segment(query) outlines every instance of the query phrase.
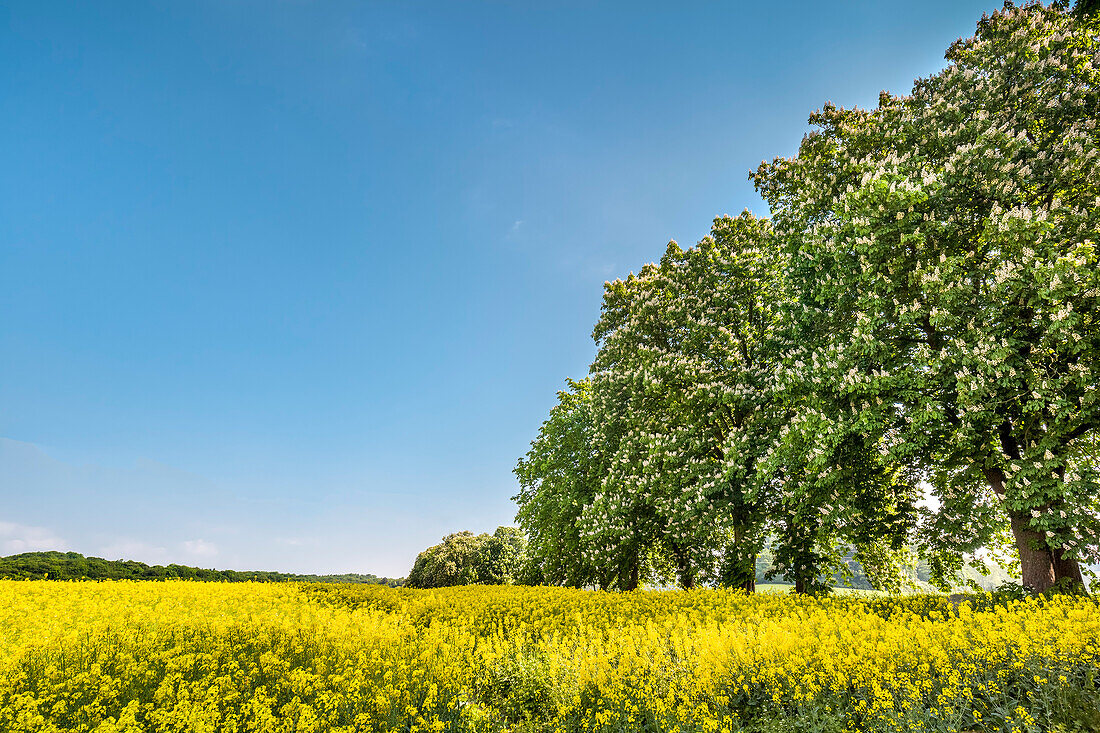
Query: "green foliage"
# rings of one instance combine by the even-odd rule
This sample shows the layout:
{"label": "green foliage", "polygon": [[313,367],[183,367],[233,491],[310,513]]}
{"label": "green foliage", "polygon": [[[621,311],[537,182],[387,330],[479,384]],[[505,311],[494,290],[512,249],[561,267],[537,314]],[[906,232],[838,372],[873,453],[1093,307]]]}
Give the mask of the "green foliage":
{"label": "green foliage", "polygon": [[746,214],[715,220],[710,236],[686,251],[671,243],[659,264],[646,266],[638,275],[606,285],[602,318],[593,332],[600,347],[592,367],[593,399],[596,428],[594,446],[607,465],[597,499],[587,513],[587,531],[605,551],[626,545],[655,560],[664,555],[685,587],[715,574],[711,565],[716,552],[731,558],[725,571],[735,582],[751,572],[751,561],[763,539],[761,525],[768,495],[758,484],[754,468],[762,449],[760,438],[774,428],[774,414],[764,409],[773,303],[779,296],[768,224]]}
{"label": "green foliage", "polygon": [[242,571],[205,569],[174,564],[163,566],[150,566],[140,562],[120,560],[111,561],[96,557],[87,557],[75,552],[48,551],[27,553],[0,558],[0,578],[24,579],[77,580],[156,580],[175,579],[230,582],[284,582],[288,581],[377,584],[397,587],[403,584],[403,579],[394,579],[365,574],[313,575],[291,574],[268,571]]}
{"label": "green foliage", "polygon": [[514,527],[500,527],[492,534],[475,535],[468,531],[447,535],[439,545],[432,546],[419,554],[404,584],[411,588],[434,588],[472,584],[503,585],[512,584],[525,580],[529,574],[526,551],[527,541],[521,531]]}
{"label": "green foliage", "polygon": [[[1039,589],[1082,582],[1082,565],[1100,560],[1100,135],[1100,19],[1083,0],[1072,13],[1064,5],[1014,7],[981,18],[975,36],[951,46],[944,71],[916,82],[908,97],[883,93],[875,110],[822,108],[795,156],[762,164],[751,178],[772,209],[770,222],[745,214],[716,220],[710,236],[686,251],[672,242],[661,261],[605,286],[603,313],[593,333],[599,347],[588,381],[571,384],[520,466],[519,521],[552,582],[630,589],[674,574],[684,586],[709,581],[751,588],[756,556],[770,536],[773,568],[806,592],[825,592],[835,574],[847,571],[839,548],[850,546],[874,586],[896,592],[905,584],[913,545],[927,562],[929,582],[944,590],[963,582],[969,560],[983,547],[1002,560],[1012,553],[1026,585]],[[930,485],[935,502],[918,510],[920,484]]]}
{"label": "green foliage", "polygon": [[917,82],[906,98],[883,94],[876,110],[825,108],[810,119],[819,129],[805,138],[797,156],[762,165],[753,178],[772,208],[774,228],[784,251],[793,297],[786,318],[792,324],[784,382],[807,397],[807,416],[792,428],[792,439],[826,450],[853,433],[877,437],[891,464],[916,467],[929,479],[941,507],[927,514],[922,549],[936,561],[937,575],[953,575],[959,564],[942,558],[978,549],[1010,518],[1028,582],[1042,588],[1063,574],[1080,579],[1077,563],[1100,558],[1095,427],[1100,423],[1097,386],[1100,369],[1100,270],[1096,244],[1100,230],[1100,180],[1095,160],[1100,154],[1100,40],[1094,23],[1053,8],[1010,6],[981,20],[975,37],[952,45],[945,71]]}
{"label": "green foliage", "polygon": [[1082,17],[1087,17],[1100,13],[1100,0],[1077,0],[1073,9],[1076,14]]}
{"label": "green foliage", "polygon": [[826,591],[833,570],[842,567],[837,545],[852,544],[880,587],[900,586],[902,575],[899,558],[915,516],[915,492],[905,473],[882,463],[877,444],[854,434],[828,452],[829,475],[816,477],[806,470],[812,457],[789,441],[776,453],[776,440],[801,410],[800,395],[776,385],[778,310],[786,297],[777,248],[768,224],[747,214],[715,220],[711,235],[689,250],[671,243],[661,262],[605,287],[603,315],[594,332],[600,346],[589,380],[570,383],[516,471],[521,483],[517,520],[531,538],[531,551],[545,582],[631,589],[645,582],[664,584],[674,579],[686,588],[702,582],[752,588],[765,538],[772,537],[773,572],[786,576],[807,592]]}
{"label": "green foliage", "polygon": [[519,461],[515,471],[521,490],[513,499],[518,503],[517,522],[527,534],[532,579],[545,583],[575,587],[593,586],[608,587],[617,574],[608,559],[597,554],[584,533],[586,508],[592,505],[600,487],[600,457],[591,449],[595,434],[591,380],[567,381],[568,389],[558,393],[558,402],[553,408],[526,456]]}

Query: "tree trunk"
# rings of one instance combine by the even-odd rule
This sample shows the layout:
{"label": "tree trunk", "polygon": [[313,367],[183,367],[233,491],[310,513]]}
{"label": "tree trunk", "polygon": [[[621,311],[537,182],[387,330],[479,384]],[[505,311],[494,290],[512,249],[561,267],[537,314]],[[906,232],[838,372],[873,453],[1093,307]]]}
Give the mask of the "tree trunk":
{"label": "tree trunk", "polygon": [[751,553],[746,560],[746,566],[749,572],[746,575],[741,587],[746,593],[755,593],[756,589],[755,578],[756,580],[756,563],[757,557],[756,553]]}
{"label": "tree trunk", "polygon": [[[1030,519],[1026,514],[1010,513],[1010,525],[1014,536],[1021,567],[1021,579],[1023,586],[1039,592],[1047,591],[1055,583],[1055,573],[1053,559],[1045,540],[1045,534],[1032,528],[1030,524]],[[998,468],[984,470],[988,483],[998,497],[1003,501],[1005,494],[1003,472]]]}
{"label": "tree trunk", "polygon": [[680,571],[680,584],[685,589],[691,589],[696,587],[695,577],[694,573],[689,567]]}
{"label": "tree trunk", "polygon": [[1078,561],[1066,557],[1063,548],[1051,548],[1046,540],[1045,533],[1031,528],[1028,515],[1012,515],[1010,521],[1021,563],[1022,584],[1038,592],[1044,592],[1061,582],[1080,589],[1084,588],[1083,575]]}
{"label": "tree trunk", "polygon": [[1055,582],[1066,580],[1077,589],[1083,590],[1085,586],[1081,569],[1077,560],[1066,558],[1065,553],[1063,548],[1056,548],[1052,550],[1055,575]]}
{"label": "tree trunk", "polygon": [[722,581],[732,587],[739,588],[749,593],[755,593],[756,561],[756,552],[745,552],[744,546],[746,542],[746,531],[744,525],[737,523],[734,528],[734,537],[733,550],[736,554],[733,564],[732,571],[724,571],[725,576]]}
{"label": "tree trunk", "polygon": [[[1085,587],[1081,569],[1077,560],[1066,557],[1064,547],[1051,548],[1055,575],[1055,583],[1063,582],[1078,591],[1085,592]],[[1059,480],[1064,481],[1065,477],[1065,467],[1061,466],[1055,470]]]}
{"label": "tree trunk", "polygon": [[[1021,580],[1023,585],[1038,592],[1043,592],[1049,589],[1056,583],[1067,579],[1071,585],[1084,590],[1083,578],[1079,564],[1076,560],[1066,558],[1063,548],[1051,548],[1043,531],[1032,528],[1027,514],[1010,514],[1010,524],[1015,540],[1021,565]],[[1017,461],[1020,457],[1019,445],[1011,433],[1011,424],[1007,421],[999,427],[1000,442],[1005,455]],[[988,484],[1002,501],[1005,495],[1004,474],[1000,469],[984,469]],[[1063,471],[1059,469],[1058,474],[1061,479]]]}
{"label": "tree trunk", "polygon": [[639,585],[640,576],[639,559],[635,553],[630,560],[630,564],[627,576],[623,580],[620,587],[625,591],[633,591],[637,589]]}
{"label": "tree trunk", "polygon": [[673,556],[676,562],[679,582],[682,588],[687,589],[694,588],[696,584],[695,579],[695,575],[686,552],[677,543],[672,543],[672,548]]}
{"label": "tree trunk", "polygon": [[1010,519],[1011,527],[1015,540],[1021,566],[1021,579],[1023,585],[1037,592],[1044,592],[1054,585],[1057,578],[1052,554],[1046,543],[1045,534],[1030,527],[1030,520],[1027,515],[1011,514]]}
{"label": "tree trunk", "polygon": [[801,577],[797,577],[795,581],[795,590],[796,594],[802,595],[807,594],[808,591],[806,579]]}

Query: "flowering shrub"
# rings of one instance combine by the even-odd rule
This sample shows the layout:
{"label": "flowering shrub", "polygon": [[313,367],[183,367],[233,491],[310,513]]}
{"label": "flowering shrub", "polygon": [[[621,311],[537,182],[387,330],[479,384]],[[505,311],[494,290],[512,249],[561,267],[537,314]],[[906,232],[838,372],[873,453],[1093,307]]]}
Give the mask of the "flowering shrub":
{"label": "flowering shrub", "polygon": [[1060,723],[1068,729],[1095,730],[1100,652],[1100,611],[1093,600],[1066,596],[989,604],[986,611],[940,597],[884,598],[817,598],[707,590],[619,594],[556,588],[474,586],[423,591],[375,587],[117,582],[71,583],[0,581],[0,731],[74,731],[551,731],[926,730],[1039,731]]}

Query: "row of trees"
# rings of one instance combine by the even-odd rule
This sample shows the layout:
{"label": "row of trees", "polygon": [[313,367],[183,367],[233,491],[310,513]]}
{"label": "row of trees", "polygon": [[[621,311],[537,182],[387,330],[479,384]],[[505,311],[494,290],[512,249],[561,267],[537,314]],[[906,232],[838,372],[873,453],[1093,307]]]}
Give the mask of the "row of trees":
{"label": "row of trees", "polygon": [[0,558],[0,578],[17,579],[84,580],[164,580],[173,579],[224,582],[288,582],[292,581],[377,584],[398,587],[403,584],[404,579],[379,577],[372,574],[307,575],[265,571],[241,571],[208,569],[172,564],[165,566],[147,564],[131,560],[110,560],[71,552],[47,551],[18,554]]}
{"label": "row of trees", "polygon": [[[496,585],[539,585],[549,582],[542,574],[543,561],[536,561],[527,554],[528,544],[521,531],[513,527],[500,527],[492,534],[475,535],[468,531],[448,535],[438,544],[419,554],[408,587],[433,588],[475,584]],[[849,551],[839,562],[830,582],[857,589],[871,589],[876,586],[867,576],[853,553]],[[967,587],[993,589],[1011,581],[999,567],[993,567],[989,573],[983,573],[967,566],[963,569]],[[785,584],[786,577],[775,571],[773,549],[766,544],[757,554],[754,571],[757,582],[772,580]],[[908,568],[908,582],[916,588],[926,587],[932,573],[926,562],[920,561]]]}
{"label": "row of trees", "polygon": [[715,220],[710,236],[685,251],[672,242],[662,260],[605,287],[602,315],[593,333],[599,348],[588,379],[569,383],[516,472],[520,482],[518,521],[530,538],[529,552],[546,582],[632,589],[645,580],[674,577],[686,588],[703,581],[753,589],[755,557],[770,539],[776,569],[804,592],[820,590],[849,547],[878,587],[897,588],[913,549],[928,560],[937,584],[957,582],[965,558],[1010,538],[1026,585],[1039,590],[1082,581],[1082,564],[1100,560],[1100,517],[1098,455],[1100,348],[1100,24],[1096,16],[1051,5],[1007,6],[947,50],[948,68],[915,84],[909,96],[882,94],[875,110],[823,108],[795,156],[763,163],[751,177],[772,210],[769,221],[745,214]]}

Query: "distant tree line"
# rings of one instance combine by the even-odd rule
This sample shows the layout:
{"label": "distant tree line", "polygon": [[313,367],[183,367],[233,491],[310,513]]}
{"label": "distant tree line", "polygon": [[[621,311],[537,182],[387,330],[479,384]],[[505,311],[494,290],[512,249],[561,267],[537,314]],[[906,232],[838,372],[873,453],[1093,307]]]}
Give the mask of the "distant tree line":
{"label": "distant tree line", "polygon": [[147,564],[130,560],[108,560],[97,557],[89,557],[73,552],[48,551],[19,554],[0,558],[0,578],[9,579],[90,580],[159,580],[174,579],[227,582],[318,582],[378,584],[396,588],[404,584],[404,579],[386,578],[368,574],[309,575],[284,573],[269,571],[242,571],[206,569],[175,564],[164,566]]}

